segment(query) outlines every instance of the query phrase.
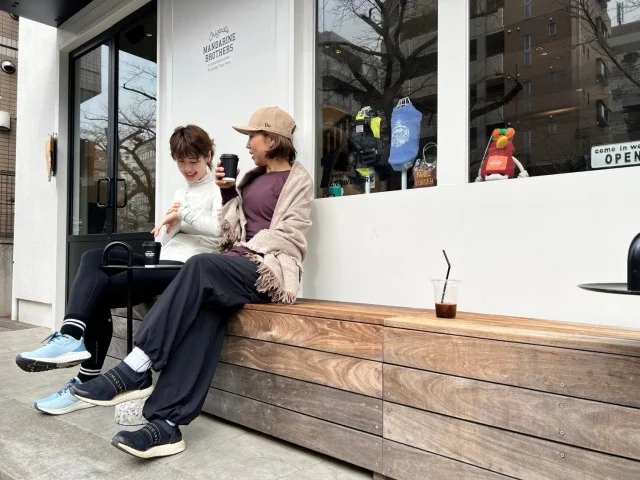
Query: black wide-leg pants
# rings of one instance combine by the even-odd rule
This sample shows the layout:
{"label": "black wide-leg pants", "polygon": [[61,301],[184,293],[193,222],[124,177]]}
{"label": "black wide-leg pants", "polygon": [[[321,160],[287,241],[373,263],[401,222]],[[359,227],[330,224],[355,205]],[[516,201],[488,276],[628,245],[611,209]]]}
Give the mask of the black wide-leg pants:
{"label": "black wide-leg pants", "polygon": [[243,257],[208,254],[200,254],[189,259],[179,273],[149,312],[135,338],[135,345],[143,350],[151,359],[154,370],[161,372],[153,393],[144,406],[143,414],[147,420],[164,419],[179,425],[187,425],[199,415],[210,387],[219,358],[229,318],[236,310],[249,303],[265,303],[269,301],[268,296],[257,292],[255,284],[258,278],[257,265]]}

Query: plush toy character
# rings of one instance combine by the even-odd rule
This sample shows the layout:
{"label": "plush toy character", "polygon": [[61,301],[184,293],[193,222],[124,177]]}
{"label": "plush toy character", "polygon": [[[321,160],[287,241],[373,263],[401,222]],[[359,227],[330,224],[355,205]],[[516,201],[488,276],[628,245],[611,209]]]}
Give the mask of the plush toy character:
{"label": "plush toy character", "polygon": [[516,131],[512,128],[501,129],[496,129],[493,131],[482,162],[475,182],[503,179],[515,178],[515,167],[517,166],[520,171],[519,178],[528,177],[528,174],[521,164],[513,155],[515,148],[512,141]]}

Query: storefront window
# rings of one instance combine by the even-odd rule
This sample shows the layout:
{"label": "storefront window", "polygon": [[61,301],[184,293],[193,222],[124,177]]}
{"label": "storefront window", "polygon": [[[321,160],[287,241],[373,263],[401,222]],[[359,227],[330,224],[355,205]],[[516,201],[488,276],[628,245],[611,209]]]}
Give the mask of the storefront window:
{"label": "storefront window", "polygon": [[[477,137],[470,141],[470,181],[525,176],[539,176],[604,168],[640,165],[640,7],[637,1],[606,2],[597,0],[559,0],[552,2],[524,2],[524,12],[520,3],[508,1],[497,4],[486,0],[472,0],[472,13],[470,17],[470,41],[475,45],[470,60],[470,116],[469,135]],[[498,150],[500,136],[505,138],[506,150]],[[496,47],[497,34],[502,35],[502,44]]]}
{"label": "storefront window", "polygon": [[318,197],[371,193],[434,185],[437,132],[437,0],[398,0],[384,1],[324,0],[318,2],[317,69]]}

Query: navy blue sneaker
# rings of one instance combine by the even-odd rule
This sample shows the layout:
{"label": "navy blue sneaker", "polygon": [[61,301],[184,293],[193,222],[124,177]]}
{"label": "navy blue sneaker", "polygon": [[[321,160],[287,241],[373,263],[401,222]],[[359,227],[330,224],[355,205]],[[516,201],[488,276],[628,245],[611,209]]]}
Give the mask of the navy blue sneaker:
{"label": "navy blue sneaker", "polygon": [[163,420],[156,420],[145,425],[140,429],[132,432],[126,431],[122,431],[116,434],[112,440],[112,445],[121,450],[136,457],[145,459],[157,457],[161,457],[173,455],[180,453],[185,450],[186,446],[179,428],[176,426],[172,426]]}
{"label": "navy blue sneaker", "polygon": [[78,399],[94,405],[103,406],[113,406],[126,401],[145,399],[149,397],[153,391],[152,376],[150,370],[140,373],[136,372],[123,362],[94,379],[80,385],[75,385],[71,387],[71,393]]}

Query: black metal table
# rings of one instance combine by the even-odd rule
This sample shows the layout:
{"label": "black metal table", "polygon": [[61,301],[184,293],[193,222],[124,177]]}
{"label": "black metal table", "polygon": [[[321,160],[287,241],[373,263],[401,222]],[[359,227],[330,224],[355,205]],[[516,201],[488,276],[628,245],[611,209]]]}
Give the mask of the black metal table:
{"label": "black metal table", "polygon": [[[102,264],[100,268],[106,271],[126,271],[128,288],[127,297],[127,353],[130,353],[133,347],[133,307],[132,300],[133,270],[145,270],[149,271],[158,270],[178,270],[182,268],[183,264],[141,266],[133,265],[133,251],[128,243],[122,242],[112,242],[105,247],[103,254]],[[127,265],[108,265],[108,255],[111,250],[117,247],[122,247],[127,251],[128,255]]]}
{"label": "black metal table", "polygon": [[581,284],[577,286],[585,290],[601,293],[616,294],[636,295],[640,295],[640,290],[629,290],[627,284],[628,283],[590,283],[586,284]]}

